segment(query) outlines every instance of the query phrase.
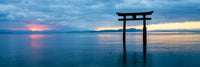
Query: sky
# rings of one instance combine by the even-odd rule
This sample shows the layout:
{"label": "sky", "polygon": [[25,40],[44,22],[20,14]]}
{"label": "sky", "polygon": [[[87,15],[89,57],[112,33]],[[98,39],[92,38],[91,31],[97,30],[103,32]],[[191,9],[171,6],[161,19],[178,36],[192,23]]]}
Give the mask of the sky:
{"label": "sky", "polygon": [[[200,5],[200,0],[0,0],[0,29],[13,30],[49,30],[72,31],[76,31],[93,30],[114,29],[122,27],[122,21],[118,21],[118,19],[123,17],[121,17],[117,16],[116,12],[123,12],[121,13],[130,12],[139,12],[154,11],[154,12],[150,17],[153,19],[147,21],[147,26],[149,30],[157,30],[162,29],[160,30],[171,29],[200,29],[197,25],[200,24],[200,8],[199,3]],[[127,27],[130,28],[138,28],[138,29],[142,28],[142,21],[128,21],[127,23]]]}

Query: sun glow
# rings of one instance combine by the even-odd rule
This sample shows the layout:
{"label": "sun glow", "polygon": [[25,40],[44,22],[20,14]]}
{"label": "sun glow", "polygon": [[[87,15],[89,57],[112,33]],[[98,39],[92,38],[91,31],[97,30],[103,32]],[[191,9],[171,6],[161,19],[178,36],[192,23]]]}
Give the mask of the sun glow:
{"label": "sun glow", "polygon": [[[200,21],[193,21],[189,22],[179,22],[169,23],[165,23],[153,24],[147,25],[147,29],[148,31],[155,30],[172,30],[185,29],[189,30],[196,29],[200,29],[200,25],[199,27],[200,23]],[[104,27],[96,29],[97,31],[104,30],[115,30],[122,29],[122,27]],[[132,28],[141,29],[144,27],[141,25],[137,25],[139,26],[129,26],[125,27],[128,29]]]}
{"label": "sun glow", "polygon": [[33,24],[30,24],[26,25],[28,29],[28,30],[35,31],[39,31],[50,30],[50,28],[46,25]]}
{"label": "sun glow", "polygon": [[44,31],[41,29],[31,28],[33,29],[29,29],[32,31]]}

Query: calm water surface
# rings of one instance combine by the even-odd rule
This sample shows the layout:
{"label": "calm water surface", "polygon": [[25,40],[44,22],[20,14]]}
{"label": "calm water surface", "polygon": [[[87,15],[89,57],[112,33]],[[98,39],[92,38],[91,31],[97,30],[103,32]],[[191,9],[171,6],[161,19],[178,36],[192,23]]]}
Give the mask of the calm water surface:
{"label": "calm water surface", "polygon": [[123,48],[122,33],[73,33],[51,34],[0,34],[0,67],[200,67],[200,33],[188,32],[148,32],[147,51],[146,56],[146,60],[143,59],[143,52],[142,33],[138,32],[136,33],[127,33],[127,38],[126,42],[127,50],[126,54],[123,53]]}

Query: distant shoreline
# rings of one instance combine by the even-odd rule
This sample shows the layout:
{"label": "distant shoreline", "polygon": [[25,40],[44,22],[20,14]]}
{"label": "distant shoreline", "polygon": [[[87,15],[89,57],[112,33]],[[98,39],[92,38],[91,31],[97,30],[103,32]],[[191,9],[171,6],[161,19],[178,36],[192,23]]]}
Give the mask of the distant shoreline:
{"label": "distant shoreline", "polygon": [[[11,32],[0,32],[0,34],[57,34],[70,33],[123,33],[121,32],[42,32],[34,33],[36,32],[31,33],[27,33],[19,32],[21,33]],[[165,32],[163,31],[148,31],[149,33],[158,32]],[[129,33],[143,33],[141,32],[126,32]],[[173,31],[175,32],[171,31],[169,32],[174,33],[179,31]],[[193,31],[195,32],[191,31],[189,32],[194,33],[199,33],[197,32]],[[184,33],[183,31],[178,32],[181,33],[181,32]],[[169,31],[164,31],[167,33]],[[185,32],[186,32],[186,31],[185,30]],[[188,31],[187,30],[187,32],[188,32]]]}
{"label": "distant shoreline", "polygon": [[[97,31],[93,30],[79,31],[64,31],[52,30],[38,31],[23,30],[0,30],[0,34],[42,34],[57,33],[91,33],[106,32],[123,32],[123,29],[119,29],[117,30],[103,30]],[[153,30],[151,31],[147,31],[150,32],[200,32],[200,30]],[[126,29],[126,32],[143,32],[143,30],[139,29],[132,28],[130,29]]]}

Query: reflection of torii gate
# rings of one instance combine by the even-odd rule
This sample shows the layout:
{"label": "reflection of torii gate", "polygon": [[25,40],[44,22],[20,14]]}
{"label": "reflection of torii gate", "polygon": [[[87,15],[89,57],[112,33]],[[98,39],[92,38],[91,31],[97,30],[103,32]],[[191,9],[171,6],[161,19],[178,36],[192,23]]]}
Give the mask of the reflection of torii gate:
{"label": "reflection of torii gate", "polygon": [[[154,12],[152,11],[148,12],[144,12],[134,13],[118,13],[117,12],[118,16],[123,16],[123,18],[122,19],[118,19],[118,21],[123,21],[123,43],[124,53],[126,53],[126,41],[125,43],[126,39],[126,21],[135,20],[143,20],[143,46],[144,48],[143,49],[145,52],[146,55],[146,49],[147,37],[146,33],[147,35],[146,28],[146,20],[151,20],[151,18],[146,18],[146,15],[150,15]],[[132,16],[132,18],[125,18],[128,16]],[[141,18],[137,18],[137,16],[144,16]]]}

